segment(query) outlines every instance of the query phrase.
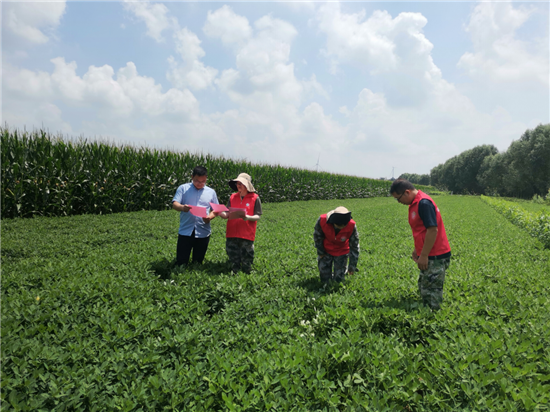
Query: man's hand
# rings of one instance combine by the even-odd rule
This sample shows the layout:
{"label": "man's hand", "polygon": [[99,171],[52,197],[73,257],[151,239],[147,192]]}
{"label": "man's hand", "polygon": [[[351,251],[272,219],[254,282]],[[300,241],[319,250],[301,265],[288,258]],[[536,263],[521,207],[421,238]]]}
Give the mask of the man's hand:
{"label": "man's hand", "polygon": [[349,271],[348,269],[348,275],[352,275],[355,273],[353,271]]}
{"label": "man's hand", "polygon": [[429,260],[427,256],[423,257],[424,256],[420,256],[415,260],[417,264],[417,265],[420,270],[425,270],[428,268]]}
{"label": "man's hand", "polygon": [[417,261],[418,257],[417,252],[416,254],[416,250],[413,250],[411,257],[415,262]]}
{"label": "man's hand", "polygon": [[184,204],[183,206],[182,204],[182,211],[185,212],[189,212],[191,209],[192,208],[188,205]]}
{"label": "man's hand", "polygon": [[204,223],[206,224],[210,222],[210,221],[216,217],[216,213],[212,211],[211,212],[207,217],[202,218]]}

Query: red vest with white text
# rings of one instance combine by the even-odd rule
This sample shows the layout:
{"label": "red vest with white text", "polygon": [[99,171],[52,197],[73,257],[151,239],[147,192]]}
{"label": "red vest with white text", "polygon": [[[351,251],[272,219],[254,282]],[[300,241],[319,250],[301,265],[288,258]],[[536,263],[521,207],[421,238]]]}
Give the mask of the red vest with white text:
{"label": "red vest with white text", "polygon": [[350,250],[349,243],[349,239],[353,233],[355,226],[355,222],[352,220],[342,229],[336,234],[334,226],[335,225],[327,223],[327,215],[323,214],[320,218],[320,224],[325,236],[323,243],[324,248],[327,253],[333,256],[340,256],[348,254]]}
{"label": "red vest with white text", "polygon": [[[254,241],[255,237],[257,222],[255,221],[245,221],[239,218],[239,219],[227,220],[226,238],[240,238]],[[230,198],[230,207],[241,208],[246,209],[246,215],[253,216],[255,203],[258,196],[256,193],[249,193],[241,200],[240,193],[233,193]]]}
{"label": "red vest with white text", "polygon": [[431,197],[419,190],[413,201],[409,206],[409,223],[411,227],[414,239],[416,253],[419,257],[423,247],[427,229],[424,224],[418,213],[419,202],[423,199],[427,199],[433,203],[436,211],[436,218],[438,231],[434,245],[429,253],[429,256],[438,256],[450,252],[451,250],[446,234],[445,228],[441,216],[439,209]]}

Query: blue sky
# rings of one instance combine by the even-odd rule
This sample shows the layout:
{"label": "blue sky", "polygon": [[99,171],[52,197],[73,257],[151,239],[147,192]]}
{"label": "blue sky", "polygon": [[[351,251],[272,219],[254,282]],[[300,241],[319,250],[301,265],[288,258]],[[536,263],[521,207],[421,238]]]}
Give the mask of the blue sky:
{"label": "blue sky", "polygon": [[391,177],[391,173],[428,173],[432,167],[478,144],[493,144],[502,152],[527,129],[550,121],[549,82],[549,7],[547,2],[109,2],[18,2],[2,2],[2,122],[13,128],[48,128],[51,132],[175,150],[201,151],[250,161],[315,169],[319,157],[319,170],[370,177]]}

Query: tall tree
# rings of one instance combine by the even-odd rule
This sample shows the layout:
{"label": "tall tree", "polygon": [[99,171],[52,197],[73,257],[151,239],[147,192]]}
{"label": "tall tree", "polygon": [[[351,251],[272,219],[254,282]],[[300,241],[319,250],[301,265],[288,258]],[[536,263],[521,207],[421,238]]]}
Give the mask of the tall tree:
{"label": "tall tree", "polygon": [[526,130],[519,140],[513,142],[505,153],[499,153],[493,145],[484,145],[475,147],[460,154],[433,168],[430,174],[432,186],[443,187],[456,192],[498,194],[506,196],[529,198],[536,194],[543,196],[547,194],[550,188],[550,124],[537,126],[534,130]]}
{"label": "tall tree", "polygon": [[431,171],[432,184],[436,184],[454,192],[461,193],[483,193],[484,187],[477,181],[477,176],[484,159],[488,156],[499,153],[497,149],[494,145],[482,145],[466,151],[448,160],[443,164],[439,165]]}

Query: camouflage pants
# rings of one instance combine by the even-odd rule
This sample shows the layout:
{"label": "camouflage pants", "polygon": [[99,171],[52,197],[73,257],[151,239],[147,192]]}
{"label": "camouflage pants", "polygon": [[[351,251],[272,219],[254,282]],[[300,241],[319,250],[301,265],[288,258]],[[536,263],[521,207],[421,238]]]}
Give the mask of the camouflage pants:
{"label": "camouflage pants", "polygon": [[250,240],[239,238],[226,238],[226,251],[232,266],[232,271],[236,273],[242,268],[242,272],[251,273],[254,256],[254,242]]}
{"label": "camouflage pants", "polygon": [[446,269],[450,266],[450,256],[449,258],[436,260],[429,260],[428,267],[426,270],[421,270],[419,275],[418,284],[420,295],[424,304],[436,310],[440,309],[440,306],[443,300],[443,289],[445,278]]}
{"label": "camouflage pants", "polygon": [[[325,283],[333,280],[338,282],[342,282],[344,280],[347,269],[348,258],[349,254],[344,255],[340,256],[334,256],[326,254],[322,257],[318,257],[318,266],[320,274],[321,281]],[[332,270],[334,265],[334,271]]]}

